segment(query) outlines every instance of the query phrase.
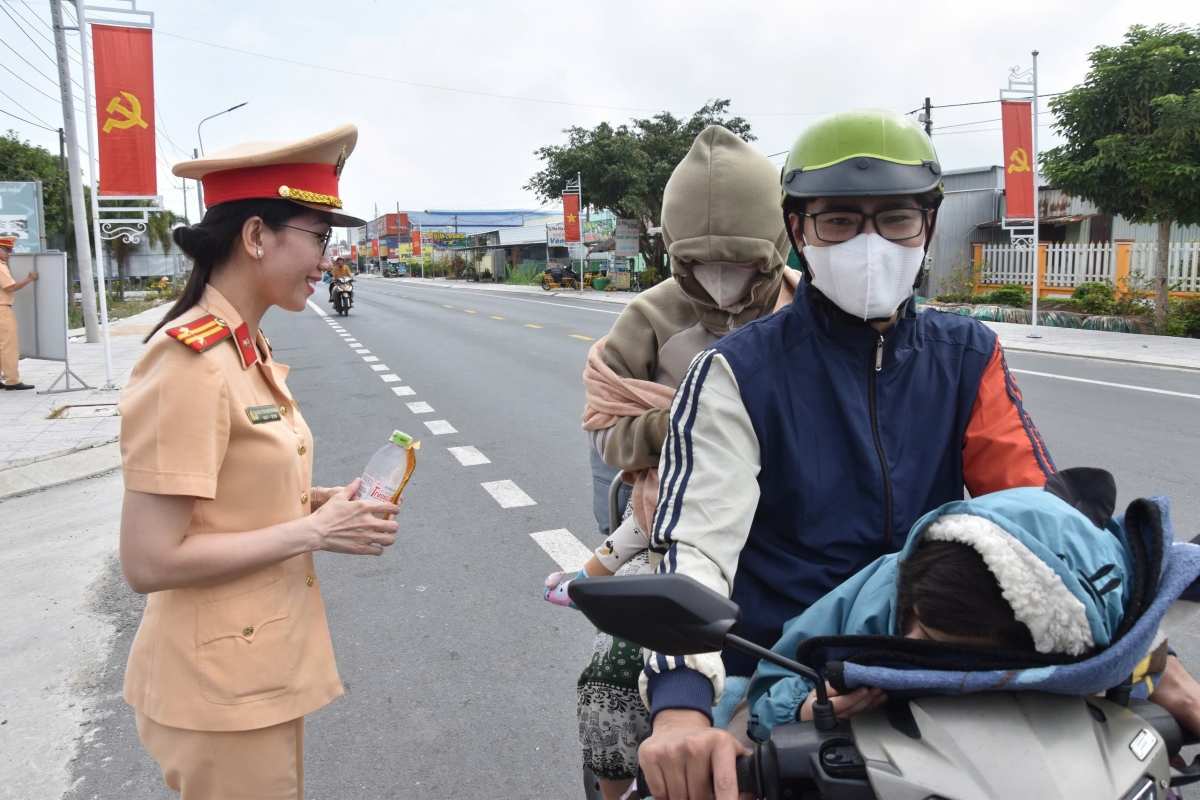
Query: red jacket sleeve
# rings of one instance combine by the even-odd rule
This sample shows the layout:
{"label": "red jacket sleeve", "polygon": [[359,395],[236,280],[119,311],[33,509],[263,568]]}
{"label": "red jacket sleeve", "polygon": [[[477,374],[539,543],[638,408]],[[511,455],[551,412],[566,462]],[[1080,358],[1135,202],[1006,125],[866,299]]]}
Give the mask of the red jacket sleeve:
{"label": "red jacket sleeve", "polygon": [[999,339],[982,377],[963,442],[963,466],[965,482],[973,497],[1005,489],[1026,486],[1042,486],[1055,468],[1039,432],[1024,408],[1020,389],[1007,367]]}

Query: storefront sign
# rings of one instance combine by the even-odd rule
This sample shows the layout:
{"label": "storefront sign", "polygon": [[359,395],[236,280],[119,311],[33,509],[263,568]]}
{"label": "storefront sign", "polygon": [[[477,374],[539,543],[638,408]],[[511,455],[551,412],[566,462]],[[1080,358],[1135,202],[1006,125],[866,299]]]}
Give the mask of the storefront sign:
{"label": "storefront sign", "polygon": [[39,185],[34,182],[0,182],[0,236],[17,236],[14,253],[41,252],[42,219],[43,215]]}
{"label": "storefront sign", "polygon": [[614,234],[615,240],[614,254],[618,257],[638,255],[639,249],[639,225],[637,220],[617,220]]}

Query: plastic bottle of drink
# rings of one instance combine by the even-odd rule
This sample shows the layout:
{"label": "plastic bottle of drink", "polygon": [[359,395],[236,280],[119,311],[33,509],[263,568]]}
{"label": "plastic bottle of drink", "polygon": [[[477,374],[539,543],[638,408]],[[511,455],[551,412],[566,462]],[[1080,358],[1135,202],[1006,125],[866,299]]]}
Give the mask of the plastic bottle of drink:
{"label": "plastic bottle of drink", "polygon": [[[361,477],[361,484],[357,494],[358,499],[369,498],[382,502],[397,503],[416,466],[416,451],[420,446],[420,442],[414,442],[411,436],[397,430],[393,434],[388,442],[371,457]],[[391,515],[383,515],[386,520]]]}

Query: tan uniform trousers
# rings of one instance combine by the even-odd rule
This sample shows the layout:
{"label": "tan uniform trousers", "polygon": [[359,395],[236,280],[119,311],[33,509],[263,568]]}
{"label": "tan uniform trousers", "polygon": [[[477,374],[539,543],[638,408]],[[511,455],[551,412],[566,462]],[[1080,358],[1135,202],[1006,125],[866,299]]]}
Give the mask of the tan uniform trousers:
{"label": "tan uniform trousers", "polygon": [[5,383],[9,385],[20,383],[18,364],[19,356],[18,329],[11,305],[0,305],[0,369],[4,374]]}
{"label": "tan uniform trousers", "polygon": [[140,712],[136,712],[136,726],[143,745],[160,766],[166,785],[181,794],[181,800],[304,800],[304,717],[261,729],[223,732],[195,731],[161,725]]}

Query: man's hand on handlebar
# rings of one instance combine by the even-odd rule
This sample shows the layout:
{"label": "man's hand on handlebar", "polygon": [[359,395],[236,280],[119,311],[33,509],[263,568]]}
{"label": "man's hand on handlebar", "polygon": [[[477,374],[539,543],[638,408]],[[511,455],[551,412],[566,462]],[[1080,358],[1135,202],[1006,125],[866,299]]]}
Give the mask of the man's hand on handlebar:
{"label": "man's hand on handlebar", "polygon": [[[839,718],[848,718],[855,714],[874,709],[886,703],[887,696],[883,689],[867,687],[861,687],[841,696],[827,681],[826,690],[835,714]],[[816,692],[811,691],[799,710],[798,721],[810,721],[814,718],[812,708],[816,698]]]}
{"label": "man's hand on handlebar", "polygon": [[738,794],[736,771],[736,757],[750,753],[727,731],[713,728],[708,718],[700,712],[686,709],[667,709],[655,714],[652,735],[639,746],[639,762],[653,797],[658,800],[754,800],[754,794]]}

